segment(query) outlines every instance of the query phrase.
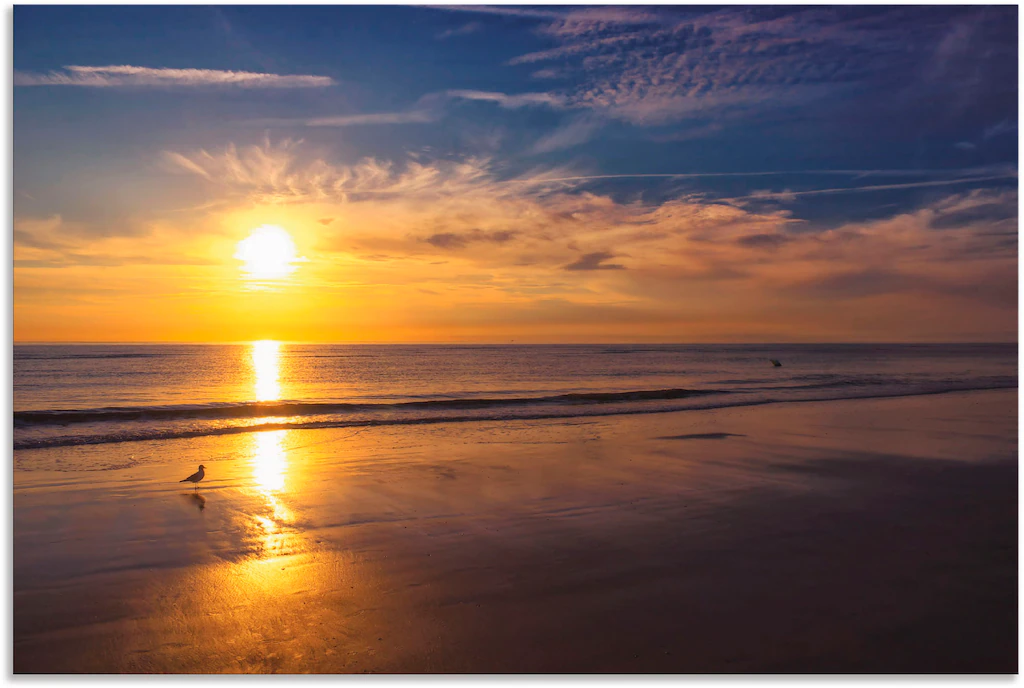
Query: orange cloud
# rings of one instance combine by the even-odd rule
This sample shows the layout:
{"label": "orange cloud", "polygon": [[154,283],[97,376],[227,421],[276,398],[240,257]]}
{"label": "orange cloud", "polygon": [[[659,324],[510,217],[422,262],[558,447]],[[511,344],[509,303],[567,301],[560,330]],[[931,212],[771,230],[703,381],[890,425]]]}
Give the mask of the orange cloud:
{"label": "orange cloud", "polygon": [[[164,163],[196,180],[216,202],[181,217],[153,217],[129,234],[100,236],[55,217],[15,219],[15,339],[198,340],[276,339],[358,341],[637,341],[892,340],[1013,339],[1016,326],[1016,193],[979,191],[950,195],[926,207],[889,218],[821,230],[778,210],[760,210],[696,196],[681,196],[662,203],[626,202],[582,190],[583,179],[545,186],[499,179],[489,160],[481,158],[397,164],[371,159],[340,166],[308,154],[302,142],[286,141],[279,144],[166,154]],[[234,256],[236,244],[254,227],[268,223],[287,228],[307,261],[280,290],[249,291]],[[569,178],[573,170],[540,170],[530,175]]]}

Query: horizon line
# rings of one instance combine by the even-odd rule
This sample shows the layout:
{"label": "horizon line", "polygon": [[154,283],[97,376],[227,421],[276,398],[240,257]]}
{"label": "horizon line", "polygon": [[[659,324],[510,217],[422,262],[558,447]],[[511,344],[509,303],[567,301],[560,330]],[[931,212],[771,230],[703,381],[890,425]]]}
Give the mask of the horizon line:
{"label": "horizon line", "polygon": [[269,341],[285,344],[299,345],[406,346],[506,346],[510,345],[529,346],[733,346],[756,345],[960,345],[987,344],[1019,344],[1019,340],[973,340],[951,341],[946,340],[870,341],[851,341],[847,340],[825,341],[720,341],[710,342],[660,341],[639,342],[635,341],[581,342],[532,341],[525,342],[482,340],[451,341],[328,341],[261,338],[260,339],[188,341],[184,340],[157,340],[135,341],[109,340],[38,340],[12,341],[13,346],[49,345],[54,346],[86,346],[107,345],[111,346],[186,345],[248,345],[256,342]]}

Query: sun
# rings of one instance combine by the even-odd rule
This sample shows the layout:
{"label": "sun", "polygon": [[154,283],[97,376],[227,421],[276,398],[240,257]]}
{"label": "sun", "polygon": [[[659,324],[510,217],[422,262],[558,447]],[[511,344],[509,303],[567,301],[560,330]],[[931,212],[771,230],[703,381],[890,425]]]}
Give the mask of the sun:
{"label": "sun", "polygon": [[286,278],[297,269],[296,263],[302,260],[297,254],[296,247],[291,235],[283,228],[273,225],[263,225],[252,230],[249,236],[239,242],[234,257],[243,262],[242,269],[247,278],[259,280],[278,280]]}

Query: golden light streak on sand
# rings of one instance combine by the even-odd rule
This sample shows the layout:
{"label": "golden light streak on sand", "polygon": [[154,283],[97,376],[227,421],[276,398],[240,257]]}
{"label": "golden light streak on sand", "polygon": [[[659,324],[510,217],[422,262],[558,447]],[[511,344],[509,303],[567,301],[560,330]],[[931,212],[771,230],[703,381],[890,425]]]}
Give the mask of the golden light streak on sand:
{"label": "golden light streak on sand", "polygon": [[288,433],[287,429],[267,432],[254,433],[251,459],[252,477],[257,492],[263,503],[262,513],[253,513],[253,531],[257,539],[262,540],[264,554],[271,556],[289,553],[294,549],[296,531],[292,525],[295,519],[293,513],[282,501],[280,496],[286,489],[289,465],[284,441]]}

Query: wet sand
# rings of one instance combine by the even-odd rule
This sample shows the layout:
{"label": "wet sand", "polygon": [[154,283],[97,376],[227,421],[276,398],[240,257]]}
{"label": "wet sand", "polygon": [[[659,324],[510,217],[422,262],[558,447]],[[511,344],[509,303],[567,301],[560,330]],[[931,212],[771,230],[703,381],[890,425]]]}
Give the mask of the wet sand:
{"label": "wet sand", "polygon": [[[14,672],[809,672],[1016,673],[1017,665],[1017,391],[1010,390],[889,399],[787,404],[642,416],[349,430],[286,431],[172,442],[116,445],[32,456],[34,466],[62,470],[73,462],[124,466],[110,471],[16,470],[14,476]],[[198,491],[178,482],[205,463],[207,476]]]}

